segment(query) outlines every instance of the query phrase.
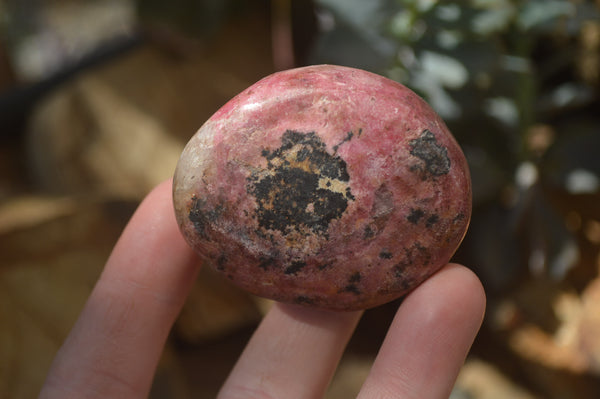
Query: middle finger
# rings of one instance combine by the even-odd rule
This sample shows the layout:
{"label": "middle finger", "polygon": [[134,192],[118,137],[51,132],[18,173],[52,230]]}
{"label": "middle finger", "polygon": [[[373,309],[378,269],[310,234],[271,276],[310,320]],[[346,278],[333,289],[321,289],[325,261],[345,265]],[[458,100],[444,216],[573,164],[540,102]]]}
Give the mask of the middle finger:
{"label": "middle finger", "polygon": [[302,398],[322,398],[347,343],[354,330],[362,312],[335,312],[312,309],[278,303],[274,305],[254,334],[219,394],[219,398]]}

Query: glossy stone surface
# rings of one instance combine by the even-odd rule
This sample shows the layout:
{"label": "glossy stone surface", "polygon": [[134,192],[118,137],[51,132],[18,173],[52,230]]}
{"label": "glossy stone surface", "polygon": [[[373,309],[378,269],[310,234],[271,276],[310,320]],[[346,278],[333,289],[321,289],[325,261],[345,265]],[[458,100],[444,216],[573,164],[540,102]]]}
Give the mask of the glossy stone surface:
{"label": "glossy stone surface", "polygon": [[404,86],[375,74],[344,67],[321,65],[285,71],[264,78],[235,97],[211,117],[192,138],[183,152],[174,177],[174,204],[179,225],[187,241],[200,255],[231,281],[254,294],[281,301],[338,310],[362,309],[377,306],[406,294],[449,261],[465,234],[471,216],[471,188],[468,168],[461,150],[443,122],[425,102]]}

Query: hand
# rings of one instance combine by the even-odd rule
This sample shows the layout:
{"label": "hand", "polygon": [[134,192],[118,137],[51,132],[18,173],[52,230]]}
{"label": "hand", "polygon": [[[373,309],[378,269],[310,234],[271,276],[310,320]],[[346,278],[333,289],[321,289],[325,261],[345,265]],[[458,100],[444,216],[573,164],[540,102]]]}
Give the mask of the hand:
{"label": "hand", "polygon": [[[172,208],[170,182],[164,182],[143,201],[124,231],[76,324],[55,358],[39,398],[144,398],[148,396],[154,373],[166,339],[198,272],[199,262],[178,231]],[[485,296],[479,280],[467,269],[458,265],[447,265],[406,297],[399,309],[358,398],[447,398],[462,364],[482,321],[485,305]],[[321,398],[360,316],[360,312],[329,312],[276,303],[262,321],[221,390],[219,398]]]}

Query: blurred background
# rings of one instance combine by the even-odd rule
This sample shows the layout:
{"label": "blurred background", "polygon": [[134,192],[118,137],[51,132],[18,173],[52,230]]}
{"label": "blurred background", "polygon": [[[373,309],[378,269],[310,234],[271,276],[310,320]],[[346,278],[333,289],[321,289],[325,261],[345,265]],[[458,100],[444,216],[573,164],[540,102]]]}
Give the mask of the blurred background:
{"label": "blurred background", "polygon": [[[0,398],[35,398],[52,359],[78,315],[120,233],[139,201],[155,184],[171,176],[183,145],[207,118],[235,94],[273,71],[309,64],[328,63],[358,67],[385,75],[412,88],[429,102],[447,122],[468,157],[473,180],[474,210],[470,231],[454,259],[472,267],[487,288],[488,308],[484,324],[452,394],[453,399],[600,398],[600,0],[476,0],[453,2],[430,0],[137,0],[0,0]],[[213,398],[269,303],[240,292],[204,268],[169,339],[154,382],[151,398]],[[326,398],[352,398],[363,382],[399,301],[367,311],[347,350]]]}

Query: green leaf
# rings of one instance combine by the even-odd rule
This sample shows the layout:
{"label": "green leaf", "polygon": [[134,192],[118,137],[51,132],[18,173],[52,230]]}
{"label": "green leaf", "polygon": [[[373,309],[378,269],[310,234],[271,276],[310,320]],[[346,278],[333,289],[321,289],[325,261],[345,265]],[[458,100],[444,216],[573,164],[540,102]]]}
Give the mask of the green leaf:
{"label": "green leaf", "polygon": [[574,5],[568,1],[551,0],[547,1],[536,0],[527,2],[523,7],[518,17],[518,25],[525,30],[529,30],[560,17],[574,16],[576,10]]}

